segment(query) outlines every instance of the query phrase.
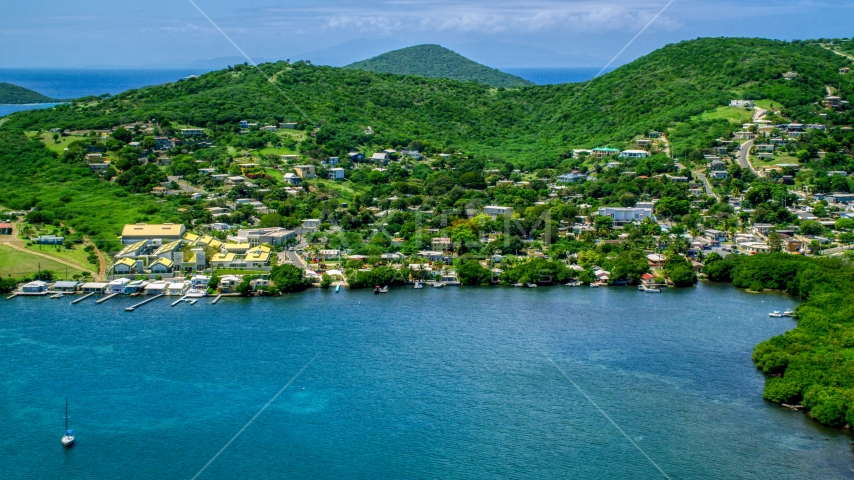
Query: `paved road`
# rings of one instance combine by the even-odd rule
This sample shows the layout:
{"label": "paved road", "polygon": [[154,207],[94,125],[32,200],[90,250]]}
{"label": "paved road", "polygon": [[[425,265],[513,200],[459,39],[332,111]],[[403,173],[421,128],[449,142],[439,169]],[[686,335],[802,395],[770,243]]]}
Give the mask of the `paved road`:
{"label": "paved road", "polygon": [[751,139],[741,144],[741,149],[738,153],[738,163],[742,168],[746,168],[753,172],[756,176],[762,176],[762,174],[753,167],[750,163],[748,159],[749,152],[753,145],[754,141],[755,140]]}
{"label": "paved road", "polygon": [[291,251],[284,251],[285,254],[289,262],[298,267],[304,270],[308,268],[302,258],[295,252]]}
{"label": "paved road", "polygon": [[695,175],[700,178],[704,185],[705,190],[707,195],[712,196],[718,200],[716,201],[720,201],[720,197],[715,193],[707,178],[704,174],[699,171],[695,171]]}

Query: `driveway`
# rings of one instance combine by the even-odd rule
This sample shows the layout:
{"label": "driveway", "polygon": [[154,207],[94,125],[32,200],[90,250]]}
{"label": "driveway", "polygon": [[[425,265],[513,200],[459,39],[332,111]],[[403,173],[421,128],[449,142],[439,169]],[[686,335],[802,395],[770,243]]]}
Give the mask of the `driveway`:
{"label": "driveway", "polygon": [[760,172],[755,169],[750,163],[748,159],[749,152],[753,145],[754,141],[755,140],[751,139],[741,144],[741,150],[738,151],[738,164],[743,168],[747,168],[757,176],[763,176]]}

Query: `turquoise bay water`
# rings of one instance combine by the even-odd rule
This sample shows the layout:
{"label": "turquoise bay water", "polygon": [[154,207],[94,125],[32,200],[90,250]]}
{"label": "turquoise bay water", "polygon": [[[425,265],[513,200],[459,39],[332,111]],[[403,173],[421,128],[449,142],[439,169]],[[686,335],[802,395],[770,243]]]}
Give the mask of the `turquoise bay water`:
{"label": "turquoise bay water", "polygon": [[[761,400],[763,377],[749,361],[755,343],[793,327],[794,320],[767,318],[767,311],[795,306],[794,299],[775,295],[751,295],[725,286],[701,285],[696,288],[653,295],[626,288],[492,288],[399,289],[382,296],[365,291],[315,291],[274,299],[224,299],[212,306],[208,300],[172,307],[162,298],[131,313],[123,311],[136,300],[117,297],[97,306],[91,299],[70,307],[67,299],[21,298],[0,302],[0,471],[15,478],[191,478],[304,366],[305,370],[198,478],[661,478],[660,472],[572,385],[572,380],[671,478],[839,478],[853,476],[848,433],[821,427],[804,416]],[[78,445],[66,450],[60,445],[66,394]]]}

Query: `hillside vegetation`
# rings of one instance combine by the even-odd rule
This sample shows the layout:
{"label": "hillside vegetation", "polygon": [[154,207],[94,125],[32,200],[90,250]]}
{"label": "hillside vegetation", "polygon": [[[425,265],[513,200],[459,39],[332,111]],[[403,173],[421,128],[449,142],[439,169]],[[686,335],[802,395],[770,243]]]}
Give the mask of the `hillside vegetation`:
{"label": "hillside vegetation", "polygon": [[[720,136],[726,136],[739,126],[725,118],[702,117],[737,97],[774,99],[804,123],[817,118],[812,107],[823,98],[825,84],[836,83],[843,95],[851,93],[854,75],[840,76],[836,70],[849,61],[815,44],[754,39],[700,39],[667,46],[588,83],[525,87],[501,91],[478,83],[388,74],[284,62],[262,64],[259,70],[242,65],[169,84],[133,90],[111,97],[90,97],[51,109],[17,113],[0,126],[0,171],[5,187],[0,193],[0,202],[14,208],[40,206],[93,231],[96,224],[115,234],[126,219],[168,219],[175,215],[142,205],[126,192],[141,191],[152,182],[144,181],[137,188],[120,177],[119,184],[105,184],[81,168],[64,164],[40,142],[27,140],[22,132],[36,130],[110,128],[124,123],[156,119],[162,125],[204,127],[216,143],[267,142],[260,137],[254,141],[237,137],[238,121],[250,118],[263,124],[294,120],[306,131],[318,127],[317,134],[299,145],[309,157],[341,156],[356,148],[366,151],[406,146],[417,140],[431,152],[461,152],[488,164],[508,162],[527,170],[557,167],[570,156],[571,148],[632,145],[632,139],[651,130],[667,131],[674,153],[702,159],[702,150]],[[793,81],[785,81],[780,74],[794,68],[801,74]],[[72,197],[86,196],[87,202],[63,202],[61,191]],[[155,172],[141,167],[156,185]],[[372,126],[373,135],[364,134],[367,126]],[[148,213],[135,214],[143,206]],[[107,205],[113,212],[101,211]]]}
{"label": "hillside vegetation", "polygon": [[475,62],[439,45],[419,45],[388,52],[372,58],[347,65],[345,68],[375,72],[449,79],[463,81],[474,81],[485,85],[508,88],[535,85],[530,81]]}
{"label": "hillside vegetation", "polygon": [[22,104],[45,103],[50,103],[55,101],[55,100],[29,89],[8,83],[0,82],[0,104]]}
{"label": "hillside vegetation", "polygon": [[[790,108],[816,103],[824,96],[825,84],[839,84],[843,93],[852,89],[854,75],[840,78],[836,70],[849,61],[816,45],[756,39],[701,39],[667,46],[588,83],[529,87],[500,91],[471,82],[385,74],[284,62],[260,65],[266,76],[252,68],[241,66],[166,85],[133,90],[105,99],[95,98],[47,111],[29,112],[8,123],[27,128],[101,128],[131,121],[154,118],[221,131],[232,131],[240,120],[250,118],[265,122],[298,121],[312,125],[326,124],[336,129],[335,140],[370,145],[404,145],[416,140],[522,164],[554,164],[572,149],[613,143],[620,146],[650,130],[675,128],[671,139],[678,153],[700,148],[739,127],[726,119],[692,120],[694,116],[727,104],[732,97],[771,98]],[[785,81],[780,75],[795,67],[801,74],[793,81]],[[368,138],[359,137],[365,126],[371,126],[376,135]],[[811,120],[805,111],[800,120]]]}

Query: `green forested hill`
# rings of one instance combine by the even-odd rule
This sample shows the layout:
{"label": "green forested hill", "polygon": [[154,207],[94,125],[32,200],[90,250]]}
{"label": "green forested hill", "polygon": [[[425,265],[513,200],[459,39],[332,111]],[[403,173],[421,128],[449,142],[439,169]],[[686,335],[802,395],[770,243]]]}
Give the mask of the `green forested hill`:
{"label": "green forested hill", "polygon": [[0,104],[22,104],[45,103],[53,102],[55,100],[34,91],[23,87],[3,82],[0,82]]}
{"label": "green forested hill", "polygon": [[533,85],[533,83],[516,76],[483,65],[468,59],[446,48],[436,45],[419,45],[393,51],[365,60],[348,65],[344,68],[356,69],[380,73],[391,73],[405,75],[415,75],[433,78],[444,78],[462,81],[472,80],[485,85],[508,88]]}
{"label": "green forested hill", "polygon": [[[700,39],[667,46],[599,78],[586,83],[527,87],[502,91],[471,82],[387,74],[283,62],[260,65],[264,73],[243,65],[166,85],[129,91],[111,98],[89,100],[54,109],[15,115],[8,124],[25,128],[73,128],[106,127],[129,121],[155,118],[222,131],[234,131],[239,120],[248,119],[261,122],[294,121],[335,129],[334,144],[341,146],[370,124],[376,134],[367,140],[378,145],[402,145],[416,140],[522,164],[552,164],[573,148],[613,143],[618,146],[651,129],[665,130],[690,121],[691,117],[725,104],[734,97],[771,98],[798,112],[799,121],[811,120],[808,106],[821,100],[828,82],[839,85],[844,96],[852,87],[852,76],[841,77],[836,70],[848,60],[816,45],[757,39]],[[670,138],[679,152],[694,150],[734,128],[724,119],[697,123],[674,131]],[[801,74],[793,81],[785,81],[780,74],[793,68]]]}
{"label": "green forested hill", "polygon": [[[852,96],[854,75],[840,76],[836,70],[849,60],[813,44],[755,39],[700,39],[667,46],[588,83],[525,87],[504,91],[476,83],[360,71],[287,62],[263,64],[258,68],[240,66],[165,85],[133,90],[112,97],[84,99],[52,109],[23,112],[12,115],[0,127],[0,179],[6,187],[0,193],[0,203],[34,205],[43,191],[42,178],[33,175],[33,164],[45,168],[58,161],[44,149],[28,153],[26,165],[11,155],[7,140],[28,130],[106,128],[129,122],[156,119],[163,125],[206,127],[218,144],[236,136],[240,119],[268,123],[297,120],[303,128],[319,128],[316,140],[302,146],[314,156],[340,155],[354,148],[370,149],[407,146],[416,139],[436,151],[461,151],[489,162],[499,160],[530,168],[555,167],[567,158],[572,148],[606,145],[622,147],[651,129],[667,131],[675,152],[702,159],[702,149],[737,127],[725,119],[699,120],[697,115],[727,104],[732,97],[769,98],[783,104],[791,117],[804,122],[820,120],[814,115],[829,83],[837,85],[843,96]],[[800,73],[794,81],[783,80],[781,73],[795,69]],[[371,126],[375,135],[364,135],[365,126]],[[32,160],[39,151],[44,158],[40,163]]]}

